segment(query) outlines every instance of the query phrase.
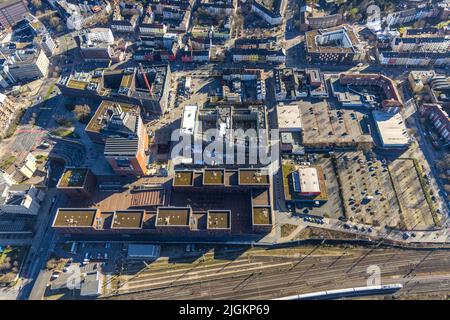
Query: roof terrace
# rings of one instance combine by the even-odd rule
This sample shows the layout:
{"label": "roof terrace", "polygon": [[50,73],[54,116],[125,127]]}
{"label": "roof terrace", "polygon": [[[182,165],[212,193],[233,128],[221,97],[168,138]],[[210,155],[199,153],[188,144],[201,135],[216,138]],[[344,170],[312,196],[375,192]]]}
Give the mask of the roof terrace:
{"label": "roof terrace", "polygon": [[57,187],[60,188],[72,188],[81,187],[83,186],[88,172],[88,168],[66,168],[61,177],[58,183]]}
{"label": "roof terrace", "polygon": [[173,182],[173,186],[192,186],[193,184],[194,178],[193,180],[194,174],[194,172],[192,171],[175,171],[175,176]]}
{"label": "roof terrace", "polygon": [[187,207],[160,207],[157,209],[156,226],[159,227],[186,227],[190,225],[191,208]]}
{"label": "roof terrace", "polygon": [[239,169],[238,173],[239,177],[238,182],[239,180],[239,185],[268,185],[269,183],[269,176],[267,170],[255,169]]}
{"label": "roof terrace", "polygon": [[271,211],[271,207],[269,206],[256,206],[252,208],[253,218],[253,225],[271,225],[272,223]]}
{"label": "roof terrace", "polygon": [[205,169],[203,175],[203,184],[206,185],[223,185],[224,183],[224,169]]}
{"label": "roof terrace", "polygon": [[98,209],[90,209],[82,208],[84,209],[64,208],[65,209],[60,208],[57,213],[55,219],[53,223],[53,227],[93,227],[95,222],[95,218],[97,217],[98,213]]}
{"label": "roof terrace", "polygon": [[116,229],[131,229],[142,228],[143,223],[144,211],[142,210],[125,210],[121,211],[115,211],[112,222],[111,228]]}
{"label": "roof terrace", "polygon": [[231,225],[230,223],[231,221],[231,211],[229,210],[210,210],[208,211],[207,224],[207,228],[210,229],[230,229]]}

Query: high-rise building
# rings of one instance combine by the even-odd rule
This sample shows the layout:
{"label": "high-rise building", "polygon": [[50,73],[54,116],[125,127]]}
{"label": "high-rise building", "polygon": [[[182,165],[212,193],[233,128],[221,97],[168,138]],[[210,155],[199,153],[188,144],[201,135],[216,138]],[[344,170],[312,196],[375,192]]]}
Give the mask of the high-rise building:
{"label": "high-rise building", "polygon": [[4,29],[12,27],[16,23],[24,18],[28,12],[28,8],[23,0],[2,0],[0,3],[0,24]]}

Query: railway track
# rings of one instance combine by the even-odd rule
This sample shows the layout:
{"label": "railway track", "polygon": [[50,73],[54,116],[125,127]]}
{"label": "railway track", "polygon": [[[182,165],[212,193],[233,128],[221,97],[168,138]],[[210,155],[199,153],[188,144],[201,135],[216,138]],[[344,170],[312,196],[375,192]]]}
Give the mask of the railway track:
{"label": "railway track", "polygon": [[[106,297],[112,299],[270,299],[279,296],[346,287],[365,286],[368,275],[366,271],[369,265],[378,265],[381,269],[381,282],[400,282],[406,285],[401,292],[418,292],[426,283],[417,285],[414,279],[416,273],[423,275],[437,273],[450,276],[450,253],[446,251],[409,251],[381,249],[368,251],[364,250],[356,254],[350,253],[337,256],[301,256],[297,258],[285,257],[255,256],[248,259],[239,259],[229,264],[228,269],[217,266],[208,273],[208,266],[203,267],[196,277],[185,280],[183,276],[189,275],[190,269],[180,270],[169,273],[171,278],[164,278],[164,273],[159,273],[152,274],[151,270],[136,282],[130,281],[127,288],[119,290],[119,295]],[[426,285],[441,291],[450,291],[450,280],[444,285],[434,282]],[[246,270],[248,265],[256,262],[265,267],[252,270]],[[160,281],[159,285],[153,281]]]}

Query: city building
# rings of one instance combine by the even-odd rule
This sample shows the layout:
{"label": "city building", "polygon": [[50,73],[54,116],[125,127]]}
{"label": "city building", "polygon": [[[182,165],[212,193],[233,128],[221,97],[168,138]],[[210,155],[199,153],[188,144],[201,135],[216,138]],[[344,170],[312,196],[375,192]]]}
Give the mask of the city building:
{"label": "city building", "polygon": [[[117,175],[130,175],[137,176],[146,174],[147,171],[148,157],[145,152],[148,150],[148,136],[145,131],[144,135],[125,137],[110,137],[106,139],[104,155],[109,164]],[[143,131],[146,129],[143,126]]]}
{"label": "city building", "polygon": [[335,14],[327,14],[326,12],[320,11],[315,8],[311,7],[307,5],[303,5],[300,10],[300,30],[305,31],[316,29],[324,29],[334,27],[342,24],[343,20],[343,16],[339,13]]}
{"label": "city building", "polygon": [[265,7],[264,3],[254,0],[251,6],[251,11],[255,13],[260,17],[266,21],[269,25],[273,26],[280,25],[282,21],[283,0],[272,0],[272,8]]}
{"label": "city building", "polygon": [[[179,159],[183,164],[204,165],[203,155],[207,147],[212,140],[208,133],[208,129],[215,129],[220,138],[224,140],[224,148],[223,152],[210,155],[218,165],[222,164],[233,167],[235,167],[235,161],[234,156],[235,152],[241,148],[245,151],[240,155],[245,157],[245,162],[248,163],[250,152],[256,152],[262,139],[267,139],[267,118],[266,109],[264,105],[217,104],[198,109],[195,115],[191,111],[192,116],[187,120],[183,120],[182,125],[186,127],[185,132],[189,132],[194,123],[193,134],[196,140],[191,142],[202,143],[200,151],[198,146],[192,145],[191,152],[188,158]],[[244,139],[238,139],[234,137],[235,131],[240,129],[244,132],[252,128],[257,136],[255,140],[251,139],[250,143],[245,143]],[[225,152],[225,145],[229,145],[231,141],[234,141],[232,152],[229,151]],[[189,115],[189,112],[185,112],[185,116]],[[197,122],[193,122],[194,115]]]}
{"label": "city building", "polygon": [[334,64],[343,63],[350,63],[360,61],[365,58],[365,51],[363,50],[354,30],[350,25],[343,25],[342,26],[326,29],[314,30],[306,32],[306,49],[307,61],[311,63],[330,63]]}
{"label": "city building", "polygon": [[100,227],[102,222],[101,216],[101,212],[97,209],[83,208],[80,209],[76,208],[59,208],[54,218],[52,226],[56,229],[64,233],[77,232],[85,232],[94,231]]}
{"label": "city building", "polygon": [[234,48],[243,49],[267,49],[271,50],[276,49],[277,45],[277,38],[275,37],[266,37],[264,38],[239,38],[234,41]]}
{"label": "city building", "polygon": [[140,114],[140,110],[139,106],[122,103],[117,103],[112,101],[102,100],[94,115],[86,126],[85,131],[91,140],[96,143],[105,144],[107,137],[119,136],[126,137],[133,135],[147,134]]}
{"label": "city building", "polygon": [[422,35],[420,36],[396,37],[392,40],[391,45],[392,50],[398,52],[405,52],[418,51],[422,52],[427,51],[438,51],[445,52],[449,50],[450,44],[450,38],[442,36],[436,37],[426,37]]}
{"label": "city building", "polygon": [[168,30],[166,25],[162,23],[147,23],[145,24],[140,24],[138,28],[139,30],[139,34],[142,36],[164,36],[167,32]]}
{"label": "city building", "polygon": [[414,93],[418,93],[424,90],[426,84],[435,76],[435,71],[433,70],[421,71],[412,70],[414,71],[410,71],[408,75],[408,79],[410,86]]}
{"label": "city building", "polygon": [[149,139],[147,131],[140,115],[140,111],[137,106],[109,101],[103,100],[96,112],[86,127],[85,131],[93,142],[105,144],[104,156],[117,175],[142,175],[146,173],[147,169],[147,162],[148,158],[146,154],[148,149]]}
{"label": "city building", "polygon": [[55,52],[57,47],[55,42],[52,37],[48,34],[46,35],[44,35],[41,42],[41,45],[48,57],[51,57]]}
{"label": "city building", "polygon": [[56,49],[56,45],[52,37],[43,23],[37,18],[31,14],[27,14],[24,18],[15,24],[12,28],[12,35],[11,42],[16,43],[15,49],[17,49],[17,43],[24,44],[27,43],[31,44],[37,48],[41,48],[46,52],[47,57],[51,57],[54,53]]}
{"label": "city building", "polygon": [[391,79],[383,75],[379,74],[349,74],[341,73],[339,77],[341,85],[347,86],[351,85],[358,86],[375,86],[380,88],[383,90],[385,97],[381,103],[381,107],[382,111],[387,112],[395,113],[399,111],[403,106],[401,99],[396,86]]}
{"label": "city building", "polygon": [[448,113],[441,105],[437,104],[422,104],[419,108],[420,114],[428,119],[430,124],[443,140],[443,144],[447,144],[450,143],[450,118]]}
{"label": "city building", "polygon": [[328,96],[328,92],[326,84],[324,79],[324,75],[320,72],[320,69],[314,69],[308,68],[310,69],[305,69],[305,73],[308,80],[309,86],[309,92],[311,97],[316,98],[327,98]]}
{"label": "city building", "polygon": [[183,63],[204,63],[209,62],[210,56],[210,51],[209,49],[207,50],[186,50],[181,53],[181,59]]}
{"label": "city building", "polygon": [[83,97],[100,101],[106,99],[115,102],[126,104],[133,104],[141,106],[144,118],[156,114],[162,114],[167,111],[168,101],[170,74],[170,67],[167,65],[154,65],[145,67],[142,66],[111,70],[101,68],[85,72],[75,71],[68,75],[62,75],[58,81],[57,85],[63,94],[72,97]]}
{"label": "city building", "polygon": [[161,246],[157,245],[147,244],[129,244],[128,246],[127,257],[129,259],[155,259],[159,258],[161,249]]}
{"label": "city building", "polygon": [[394,65],[417,66],[442,66],[450,64],[450,51],[442,52],[418,52],[414,51],[410,52],[383,51],[378,51],[378,56],[380,64],[385,65]]}
{"label": "city building", "polygon": [[326,150],[341,149],[351,150],[357,148],[371,148],[373,145],[373,140],[369,128],[370,124],[365,113],[354,109],[348,110],[347,109],[330,107],[327,101],[321,100],[317,101],[298,101],[300,107],[302,126],[302,144],[306,151],[313,152]]}
{"label": "city building", "polygon": [[45,193],[32,185],[22,184],[15,184],[10,186],[6,185],[2,185],[3,189],[0,194],[0,215],[4,214],[27,215],[37,215],[39,211],[41,202],[44,200]]}
{"label": "city building", "polygon": [[298,104],[290,104],[286,105],[282,104],[278,104],[276,108],[277,114],[277,125],[280,132],[300,132],[302,129],[302,125],[300,112]]}
{"label": "city building", "polygon": [[358,92],[353,90],[345,85],[341,85],[339,75],[333,74],[328,76],[328,80],[330,83],[332,94],[339,102],[342,106],[347,107],[360,107],[364,106],[368,107],[372,107],[375,99],[372,95],[364,94]]}
{"label": "city building", "polygon": [[247,49],[233,48],[232,51],[233,62],[266,63],[282,64],[286,62],[286,53],[284,49],[271,50],[269,49]]}
{"label": "city building", "polygon": [[388,15],[385,20],[388,26],[394,26],[407,24],[418,20],[422,20],[438,16],[440,11],[437,7],[435,8],[412,8],[400,11],[397,11]]}
{"label": "city building", "polygon": [[113,32],[120,33],[135,33],[138,24],[138,17],[139,16],[135,15],[130,18],[132,19],[123,19],[119,20],[113,19],[110,24],[110,28],[111,28]]}
{"label": "city building", "polygon": [[49,67],[49,61],[43,50],[29,49],[24,50],[19,50],[12,56],[8,60],[8,64],[5,69],[7,75],[12,82],[17,82],[33,80],[41,78],[47,76]]}
{"label": "city building", "polygon": [[389,113],[375,110],[372,113],[381,142],[381,147],[386,148],[397,148],[404,149],[410,144],[410,140],[405,123],[400,113]]}
{"label": "city building", "polygon": [[96,23],[96,18],[101,14],[110,12],[111,6],[109,2],[105,1],[94,1],[86,2],[78,3],[80,2],[61,0],[55,1],[48,1],[51,6],[61,15],[66,23],[66,27],[70,30],[81,30],[87,26],[91,25]]}
{"label": "city building", "polygon": [[301,145],[301,136],[302,126],[301,115],[298,104],[294,103],[290,104],[278,104],[276,108],[277,116],[277,127],[280,132],[280,148],[281,152],[285,153],[294,154],[300,154],[304,153],[304,149]]}
{"label": "city building", "polygon": [[10,28],[15,24],[24,18],[29,12],[25,0],[4,0],[0,2],[0,26],[4,29]]}
{"label": "city building", "polygon": [[[86,237],[94,237],[100,235],[111,239],[144,234],[150,239],[168,239],[189,240],[193,237],[226,241],[228,236],[237,237],[247,237],[256,233],[267,233],[272,230],[273,220],[270,199],[270,179],[267,171],[260,169],[243,168],[239,169],[226,169],[218,167],[195,170],[175,170],[174,176],[167,181],[172,184],[168,189],[162,188],[155,190],[152,185],[141,184],[131,188],[122,194],[114,193],[115,200],[108,200],[112,205],[104,206],[101,199],[95,208],[82,207],[86,202],[75,201],[69,205],[75,204],[81,207],[59,208],[53,223],[53,228],[66,235],[78,235],[82,234]],[[156,205],[152,206],[145,204],[139,209],[130,207],[141,193],[156,192],[160,195],[164,193],[170,194],[166,203],[158,200]],[[154,198],[154,194],[149,197]]]}
{"label": "city building", "polygon": [[290,68],[283,69],[274,69],[274,79],[275,83],[274,87],[275,93],[275,97],[277,101],[291,101],[300,99],[308,96],[308,86],[306,74],[303,72],[297,71]]}
{"label": "city building", "polygon": [[235,9],[232,1],[220,0],[203,0],[198,4],[199,8],[206,10],[209,14],[216,15],[222,14],[225,15],[232,15],[235,11]]}
{"label": "city building", "polygon": [[5,95],[0,93],[0,137],[4,137],[4,136],[7,132],[17,113],[18,109],[14,103]]}
{"label": "city building", "polygon": [[110,61],[114,56],[114,50],[112,46],[114,43],[114,37],[110,28],[93,28],[87,30],[79,36],[79,41],[80,51],[82,56],[85,61]]}
{"label": "city building", "polygon": [[193,135],[195,131],[195,126],[197,121],[198,107],[199,106],[193,105],[186,105],[184,108],[183,114],[180,131],[182,135]]}
{"label": "city building", "polygon": [[62,192],[66,194],[70,197],[75,197],[73,198],[82,197],[87,198],[92,196],[95,190],[96,186],[96,179],[93,173],[87,168],[80,168],[66,167],[57,185],[57,189]]}
{"label": "city building", "polygon": [[30,153],[24,151],[16,155],[13,163],[3,170],[1,168],[0,170],[3,174],[3,178],[10,184],[19,184],[26,180],[31,178],[34,174],[37,169],[36,164],[36,158]]}
{"label": "city building", "polygon": [[265,76],[261,69],[230,68],[221,70],[222,82],[222,86],[215,92],[211,98],[215,103],[236,104],[256,104],[263,103],[266,98],[266,93]]}
{"label": "city building", "polygon": [[432,103],[441,105],[445,108],[450,108],[450,78],[445,75],[441,74],[436,74],[429,80],[425,87],[425,91],[429,96]]}
{"label": "city building", "polygon": [[287,204],[306,203],[313,203],[318,204],[326,202],[328,199],[328,192],[325,181],[323,170],[320,166],[313,166],[302,164],[295,164],[289,161],[283,161],[282,165],[283,187],[285,200]]}

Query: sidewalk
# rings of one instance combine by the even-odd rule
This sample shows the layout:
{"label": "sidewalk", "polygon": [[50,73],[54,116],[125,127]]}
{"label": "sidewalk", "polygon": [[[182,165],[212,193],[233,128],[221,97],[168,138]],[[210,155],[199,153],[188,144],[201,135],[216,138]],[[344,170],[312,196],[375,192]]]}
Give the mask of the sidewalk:
{"label": "sidewalk", "polygon": [[[273,231],[260,240],[261,242],[268,243],[281,243],[290,241],[296,237],[302,230],[309,226],[339,232],[346,233],[350,235],[355,235],[367,237],[376,240],[376,239],[381,240],[383,239],[407,243],[434,243],[439,244],[450,243],[450,228],[434,231],[413,231],[389,230],[379,227],[374,227],[370,225],[358,224],[347,222],[351,226],[357,226],[358,230],[351,228],[346,230],[342,226],[346,223],[335,219],[324,219],[325,224],[319,224],[310,222],[306,222],[300,217],[293,217],[290,213],[284,212],[274,212],[275,220]],[[281,237],[281,226],[286,224],[294,225],[298,227],[287,237]],[[410,236],[406,239],[403,239],[405,232]],[[365,231],[360,231],[361,227],[365,229]],[[372,229],[370,233],[366,230]],[[415,237],[411,236],[414,232]]]}

